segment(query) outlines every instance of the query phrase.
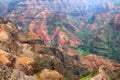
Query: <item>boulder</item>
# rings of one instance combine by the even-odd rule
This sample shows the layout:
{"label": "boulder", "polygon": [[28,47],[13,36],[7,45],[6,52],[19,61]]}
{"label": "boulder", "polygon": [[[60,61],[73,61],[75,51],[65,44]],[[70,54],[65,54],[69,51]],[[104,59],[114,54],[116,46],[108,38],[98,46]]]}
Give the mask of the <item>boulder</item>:
{"label": "boulder", "polygon": [[20,70],[29,75],[35,74],[33,73],[35,72],[39,69],[38,65],[33,59],[26,57],[16,57],[15,68]]}
{"label": "boulder", "polygon": [[0,62],[5,65],[8,66],[10,66],[12,64],[10,60],[9,61],[8,57],[10,54],[2,50],[0,50]]}
{"label": "boulder", "polygon": [[38,80],[38,79],[32,76],[29,76],[25,74],[21,71],[17,70],[13,70],[13,72],[11,76],[11,79],[9,80]]}
{"label": "boulder", "polygon": [[89,79],[86,80],[111,80],[109,76],[107,75],[105,71],[105,67],[103,66],[104,65],[100,66],[98,71],[100,72],[95,76]]}
{"label": "boulder", "polygon": [[54,70],[44,69],[40,74],[39,76],[41,80],[63,80],[63,76],[58,72]]}

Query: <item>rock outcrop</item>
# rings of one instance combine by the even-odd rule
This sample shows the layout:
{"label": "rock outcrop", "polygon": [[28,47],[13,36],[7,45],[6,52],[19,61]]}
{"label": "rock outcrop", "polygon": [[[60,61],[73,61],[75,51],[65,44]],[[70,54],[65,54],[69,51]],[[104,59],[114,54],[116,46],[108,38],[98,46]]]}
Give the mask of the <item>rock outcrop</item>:
{"label": "rock outcrop", "polygon": [[15,68],[19,69],[20,70],[29,75],[31,74],[31,75],[35,73],[35,71],[39,70],[38,69],[38,65],[33,59],[26,57],[16,57]]}
{"label": "rock outcrop", "polygon": [[99,67],[98,74],[95,76],[89,79],[86,80],[111,80],[107,73],[105,71],[105,67],[103,65]]}
{"label": "rock outcrop", "polygon": [[11,69],[8,67],[7,67],[0,63],[0,80],[10,80],[12,73],[13,72],[12,69]]}
{"label": "rock outcrop", "polygon": [[11,76],[10,80],[40,80],[32,76],[29,76],[18,70],[13,70],[13,72]]}
{"label": "rock outcrop", "polygon": [[82,61],[84,61],[82,63],[86,65],[87,67],[88,65],[89,70],[93,71],[94,70],[98,68],[98,67],[102,65],[105,65],[109,68],[107,69],[114,70],[119,69],[120,68],[120,64],[114,63],[116,62],[111,62],[110,60],[106,59],[101,56],[94,55],[90,54],[92,55],[85,56]]}
{"label": "rock outcrop", "polygon": [[[108,69],[106,65],[101,65],[103,66],[100,66],[97,73],[95,74],[93,74],[95,75],[90,78],[87,78],[87,80],[119,80],[120,78],[120,77],[118,77],[120,73],[118,68],[117,72],[116,70],[111,71],[113,70],[109,69]],[[114,76],[114,74],[115,74],[115,75]]]}
{"label": "rock outcrop", "polygon": [[39,75],[41,80],[64,80],[62,75],[58,72],[53,70],[45,69],[39,74],[41,75]]}
{"label": "rock outcrop", "polygon": [[119,31],[120,29],[120,23],[119,25],[120,19],[120,14],[118,14],[114,17],[114,21],[112,22],[113,26],[114,29]]}
{"label": "rock outcrop", "polygon": [[32,76],[29,76],[18,70],[14,70],[9,67],[5,66],[0,63],[0,80],[38,80],[38,79]]}
{"label": "rock outcrop", "polygon": [[10,67],[10,65],[12,65],[11,61],[9,60],[7,56],[11,55],[10,54],[2,50],[0,50],[0,62],[5,65]]}

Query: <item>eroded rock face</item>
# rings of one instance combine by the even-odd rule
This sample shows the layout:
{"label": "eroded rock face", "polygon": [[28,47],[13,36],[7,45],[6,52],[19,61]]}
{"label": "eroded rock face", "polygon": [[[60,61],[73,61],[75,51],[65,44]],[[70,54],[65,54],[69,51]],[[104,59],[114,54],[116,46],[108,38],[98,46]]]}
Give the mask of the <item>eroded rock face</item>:
{"label": "eroded rock face", "polygon": [[[87,79],[88,80],[119,80],[120,78],[120,77],[118,77],[120,73],[119,70],[120,69],[112,71],[111,69],[108,69],[106,65],[103,65],[99,67],[98,72],[98,73],[93,76],[92,77]],[[114,74],[116,75],[113,75]]]}
{"label": "eroded rock face", "polygon": [[31,75],[29,74],[33,74],[37,69],[38,71],[38,65],[33,59],[26,57],[18,57],[14,55],[13,55],[10,53],[8,53],[4,51],[0,50],[0,62],[3,62],[1,63],[9,67],[21,70],[21,71],[26,72],[24,73]]}
{"label": "eroded rock face", "polygon": [[87,73],[88,74],[89,72],[87,68],[83,65],[84,66],[80,66],[82,65],[80,60],[79,55],[75,55],[71,56],[66,53],[64,53],[58,50],[59,49],[51,48],[44,48],[44,50],[41,50],[40,54],[37,60],[37,62],[41,65],[40,68],[42,71],[46,65],[46,68],[53,70],[55,70],[59,72],[67,79],[72,80],[76,80],[80,78],[81,76],[81,75],[85,74],[83,72]]}
{"label": "eroded rock face", "polygon": [[[9,20],[6,24],[6,20],[2,19],[1,20],[0,18],[1,22],[0,26],[5,26],[0,29],[8,36],[0,36],[5,40],[1,40],[0,45],[0,61],[2,64],[2,65],[6,66],[12,70],[11,74],[10,75],[12,76],[11,79],[16,80],[22,80],[20,79],[29,80],[37,80],[32,76],[37,73],[35,72],[40,72],[42,73],[38,76],[42,76],[42,78],[46,80],[46,76],[50,76],[50,79],[54,80],[55,79],[62,80],[64,77],[64,79],[73,80],[77,80],[84,76],[88,74],[96,68],[97,68],[101,65],[108,65],[106,66],[112,69],[110,70],[115,70],[119,68],[120,67],[119,64],[111,62],[110,61],[99,56],[93,55],[86,56],[84,57],[71,50],[67,51],[69,52],[73,52],[73,54],[71,53],[63,52],[63,51],[52,47],[48,47],[44,44],[44,40],[42,41],[41,37],[35,32],[31,30],[26,31],[22,31],[19,29],[13,27],[15,27]],[[59,35],[60,41],[61,39],[63,44],[64,43],[66,44],[63,40],[64,40],[71,43],[71,45],[73,45],[75,44],[71,41],[70,40],[71,38],[67,36],[64,32],[59,29],[61,28],[55,28],[55,32],[54,33],[55,35]],[[104,33],[104,31],[101,31],[100,34]],[[115,41],[119,41],[119,37],[118,39]],[[46,68],[48,69],[46,70],[42,70]],[[72,40],[75,42],[73,38]],[[77,40],[76,37],[75,39]],[[44,75],[47,74],[49,75]],[[64,45],[60,45],[62,46]],[[7,80],[9,80],[8,78]],[[8,34],[9,33],[11,34]],[[29,75],[31,76],[28,76]]]}
{"label": "eroded rock face", "polygon": [[8,34],[4,31],[0,30],[0,38],[1,36],[0,41],[7,41],[8,39]]}
{"label": "eroded rock face", "polygon": [[9,67],[5,66],[0,63],[0,80],[38,80],[38,79],[32,76],[29,76],[18,70],[14,70]]}
{"label": "eroded rock face", "polygon": [[[28,32],[26,31],[22,31],[14,28],[14,25],[8,23],[6,27],[6,23],[4,23],[2,22],[7,20],[2,19],[1,22],[2,20],[1,24],[5,26],[3,27],[2,28],[2,32],[3,30],[6,34],[8,36],[4,38],[6,41],[1,42],[0,59],[0,61],[3,65],[7,66],[13,70],[14,69],[18,69],[18,71],[15,71],[16,72],[12,75],[12,79],[26,79],[26,76],[24,75],[33,75],[37,72],[36,71],[38,72],[45,68],[52,69],[53,69],[63,74],[65,74],[64,76],[68,78],[70,80],[74,80],[79,79],[79,72],[77,72],[77,70],[81,70],[83,69],[83,71],[90,72],[87,70],[88,69],[81,66],[82,64],[78,61],[81,65],[78,65],[76,60],[73,61],[71,60],[76,58],[71,56],[70,56],[67,54],[64,55],[60,50],[50,47],[46,47],[44,44],[44,42],[41,42],[41,37],[40,39],[39,35],[34,32],[30,30]],[[58,75],[58,77],[55,78],[60,78],[60,75],[56,72],[54,73]],[[75,72],[74,69],[74,68],[78,68],[77,69]],[[18,76],[19,74],[19,78],[18,78],[14,76]],[[13,50],[16,50],[16,52],[11,51]],[[5,43],[6,44],[2,46],[3,43]],[[40,64],[41,66],[39,70],[39,68]],[[10,43],[7,42],[10,40]],[[54,78],[52,75],[51,78]],[[30,77],[29,77],[29,78],[33,79]],[[36,60],[39,59],[38,61]],[[69,62],[70,59],[70,64]],[[73,63],[74,65],[71,64]],[[68,69],[71,68],[70,70]],[[68,77],[71,76],[70,78]],[[12,44],[12,48],[11,46]],[[4,48],[5,46],[5,50]],[[10,47],[10,51],[9,49]],[[69,57],[69,61],[68,59]],[[11,34],[8,34],[9,33]],[[17,48],[14,48],[15,47]],[[19,72],[20,71],[22,72]],[[18,75],[17,73],[18,72]],[[49,73],[50,75],[50,72]],[[21,78],[22,77],[24,78]]]}
{"label": "eroded rock face", "polygon": [[89,79],[86,80],[111,80],[107,73],[105,71],[105,67],[103,65],[99,67],[99,70],[97,75]]}
{"label": "eroded rock face", "polygon": [[[60,47],[64,45],[64,47],[68,47],[68,45],[72,47],[77,46],[75,45],[80,45],[81,43],[81,42],[77,37],[77,36],[72,33],[75,31],[77,31],[77,27],[71,24],[70,22],[66,24],[65,24],[61,21],[64,20],[66,20],[66,17],[57,15],[58,14],[52,12],[58,8],[54,6],[56,4],[60,6],[62,9],[61,3],[68,2],[66,1],[52,1],[54,2],[48,1],[39,1],[37,0],[33,1],[25,0],[27,1],[22,1],[17,3],[16,5],[16,9],[15,10],[11,10],[11,11],[8,15],[7,13],[7,18],[8,18],[14,22],[14,21],[18,23],[17,24],[21,27],[18,28],[22,29],[21,28],[25,30],[35,31],[44,41],[44,45],[45,44],[49,46],[53,46],[60,45],[56,47]],[[50,33],[55,31],[57,30],[53,28],[57,26],[58,27],[63,27],[62,29],[68,32],[68,34],[67,34],[64,32],[60,30],[60,33],[58,34],[57,35],[59,37],[59,41],[54,41],[58,38],[54,36],[56,36],[56,34]],[[62,35],[60,34],[64,35],[63,34],[67,36],[64,37],[64,40],[63,37],[59,35]],[[68,37],[69,41],[65,39],[65,37]],[[20,15],[18,14],[22,14],[22,16]],[[69,36],[72,35],[72,37]],[[52,6],[50,5],[53,4]],[[20,36],[19,33],[18,35]],[[45,7],[46,5],[46,9]],[[61,18],[62,20],[60,20]],[[59,24],[60,22],[60,26]],[[71,5],[71,2],[70,3]],[[49,8],[51,9],[48,9]],[[64,11],[64,8],[63,9]],[[27,26],[29,27],[26,27]],[[68,44],[65,44],[66,43]]]}
{"label": "eroded rock face", "polygon": [[0,63],[0,80],[10,80],[12,73],[13,72],[11,68],[10,70],[10,68],[5,66]]}
{"label": "eroded rock face", "polygon": [[1,61],[4,65],[9,66],[12,64],[11,61],[6,57],[10,54],[2,50],[0,50],[0,63]]}
{"label": "eroded rock face", "polygon": [[[0,5],[5,7],[1,9],[1,12],[6,13],[6,18],[8,18],[14,22],[18,25],[20,25],[16,27],[20,29],[18,30],[26,30],[28,31],[26,33],[22,31],[22,32],[18,34],[19,40],[21,40],[28,39],[28,37],[32,37],[37,40],[39,36],[40,37],[44,40],[44,44],[45,44],[50,47],[50,46],[53,47],[57,48],[62,51],[67,51],[72,52],[72,49],[76,48],[80,45],[85,44],[90,51],[95,54],[107,57],[110,59],[111,57],[108,52],[110,51],[110,55],[114,56],[114,50],[109,48],[109,44],[114,42],[110,42],[108,41],[112,40],[115,36],[108,38],[111,31],[111,35],[116,35],[116,32],[112,31],[111,30],[111,29],[106,28],[110,22],[112,18],[114,18],[112,27],[117,30],[119,30],[119,9],[120,7],[117,1],[109,0],[102,0],[98,1],[92,0],[84,0],[80,1],[78,0],[74,2],[73,0],[57,0],[59,1],[53,0],[27,0],[18,0],[17,2],[13,0],[14,5],[10,4],[2,4]],[[105,34],[104,36],[96,35],[103,28],[105,28],[106,30],[103,29]],[[8,10],[5,10],[10,6],[11,11],[5,12]],[[115,56],[116,58],[114,58],[118,61],[119,61],[119,57]],[[94,35],[97,36],[96,39],[92,38]],[[23,36],[25,34],[28,34],[29,31],[29,35]],[[95,42],[97,38],[98,42]],[[92,42],[89,42],[93,40],[93,45]],[[100,44],[98,43],[99,41],[100,39]],[[27,40],[29,44],[30,39],[29,41]],[[100,53],[102,52],[103,54]]]}
{"label": "eroded rock face", "polygon": [[113,26],[114,29],[119,31],[120,29],[120,23],[119,25],[120,19],[120,14],[118,14],[114,17]]}
{"label": "eroded rock face", "polygon": [[60,49],[61,47],[69,44],[71,47],[75,47],[73,46],[77,45],[81,44],[81,42],[78,38],[74,36],[75,37],[68,37],[62,30],[61,31],[59,27],[56,27],[55,31],[54,32],[54,42],[53,43],[57,44],[57,42]]}
{"label": "eroded rock face", "polygon": [[[38,67],[37,63],[33,60],[35,59],[31,59],[35,57],[32,55],[36,54],[30,50],[32,49],[27,49],[27,45],[25,48],[25,45],[21,45],[17,43],[21,42],[24,43],[33,43],[33,45],[35,41],[34,40],[38,39],[36,40],[40,39],[37,35],[35,38],[34,34],[35,36],[35,33],[31,34],[33,33],[26,33],[28,34],[27,36],[26,34],[27,38],[29,34],[29,37],[30,39],[31,40],[26,42],[26,37],[24,40],[24,36],[22,36],[23,38],[22,37],[23,40],[20,39],[17,34],[18,34],[17,31],[18,31],[15,27],[11,21],[3,19],[4,18],[0,18],[1,23],[0,24],[0,62],[4,65],[5,65],[14,69],[15,68],[16,68],[25,72],[25,73],[32,74],[37,70],[38,70],[37,66]],[[25,52],[29,53],[27,54],[25,54]],[[27,58],[31,56],[32,58],[31,58]],[[19,42],[16,42],[16,40],[19,41]],[[29,54],[30,56],[26,56]],[[32,68],[35,66],[36,68]],[[33,41],[33,42],[31,41],[32,39]],[[22,54],[23,52],[24,56]],[[26,49],[27,51],[25,51]],[[21,56],[23,57],[20,57]]]}
{"label": "eroded rock face", "polygon": [[[1,18],[1,19],[0,23],[1,21],[0,26],[0,49],[13,53],[17,53],[17,44],[15,43],[15,39],[13,39],[13,34],[15,34],[17,30],[18,29],[15,29],[14,25],[11,21],[7,20],[5,20]],[[8,48],[8,46],[9,46],[9,47]]]}
{"label": "eroded rock face", "polygon": [[35,77],[26,75],[22,72],[18,70],[13,70],[13,72],[11,76],[10,80],[40,80],[36,78]]}
{"label": "eroded rock face", "polygon": [[15,68],[16,68],[24,72],[25,72],[25,74],[31,75],[35,73],[35,71],[39,70],[38,69],[38,65],[33,59],[26,57],[16,57]]}
{"label": "eroded rock face", "polygon": [[120,68],[120,64],[119,64],[112,62],[111,61],[106,59],[101,56],[91,55],[93,54],[86,56],[85,56],[82,61],[84,61],[82,63],[88,66],[89,69],[93,71],[93,70],[98,68],[98,67],[102,65],[105,65],[109,68],[107,69],[114,70],[119,69]]}

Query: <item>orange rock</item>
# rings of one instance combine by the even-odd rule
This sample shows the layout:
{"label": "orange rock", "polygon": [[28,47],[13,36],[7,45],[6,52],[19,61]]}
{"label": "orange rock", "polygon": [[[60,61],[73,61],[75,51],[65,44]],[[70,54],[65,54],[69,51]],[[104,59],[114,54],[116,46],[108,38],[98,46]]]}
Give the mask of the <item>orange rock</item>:
{"label": "orange rock", "polygon": [[0,50],[0,63],[1,61],[4,65],[9,66],[12,64],[11,61],[7,58],[7,54],[8,55],[10,54],[2,50]]}
{"label": "orange rock", "polygon": [[[57,27],[54,32],[54,36],[56,36],[57,34],[58,38],[58,40],[59,48],[61,46],[65,46],[65,45],[68,41],[69,40],[67,35],[63,32],[61,31],[59,27]],[[54,37],[54,38],[55,38],[56,37]]]}
{"label": "orange rock", "polygon": [[40,74],[39,76],[41,80],[63,80],[63,76],[58,72],[54,70],[44,69]]}
{"label": "orange rock", "polygon": [[3,31],[5,30],[0,29],[0,41],[7,41],[9,38],[8,34],[6,33],[8,32]]}
{"label": "orange rock", "polygon": [[73,56],[75,52],[74,50],[70,49],[67,50],[68,54],[68,55]]}
{"label": "orange rock", "polygon": [[31,39],[32,40],[39,40],[40,38],[38,34],[32,31],[29,31],[27,37]]}
{"label": "orange rock", "polygon": [[73,36],[69,37],[70,36],[66,35],[66,33],[62,32],[64,31],[61,31],[59,27],[55,27],[57,28],[54,30],[54,40],[56,35],[57,37],[58,35],[58,40],[59,41],[54,43],[58,44],[57,43],[59,44],[59,47],[64,46],[65,46],[69,45],[73,47],[73,46],[81,44],[81,41],[70,32],[70,34]]}
{"label": "orange rock", "polygon": [[92,24],[89,30],[89,34],[91,32],[97,28],[97,24],[95,23],[93,24]]}
{"label": "orange rock", "polygon": [[26,73],[27,74],[33,74],[37,69],[38,71],[38,65],[33,59],[26,57],[18,57],[16,56],[15,68],[16,68]]}
{"label": "orange rock", "polygon": [[71,40],[69,40],[70,46],[73,46],[71,47],[75,46],[75,42]]}
{"label": "orange rock", "polygon": [[36,62],[32,59],[27,57],[16,57],[16,60],[21,64],[25,66],[29,65],[30,64]]}

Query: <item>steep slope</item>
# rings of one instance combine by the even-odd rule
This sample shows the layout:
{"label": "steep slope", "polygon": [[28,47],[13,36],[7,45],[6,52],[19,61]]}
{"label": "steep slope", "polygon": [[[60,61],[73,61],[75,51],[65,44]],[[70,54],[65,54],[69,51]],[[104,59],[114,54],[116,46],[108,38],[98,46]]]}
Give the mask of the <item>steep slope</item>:
{"label": "steep slope", "polygon": [[[17,4],[15,9],[10,12],[7,16],[7,18],[8,18],[14,22],[15,22],[21,27],[23,28],[21,29],[27,30],[31,30],[37,32],[41,38],[46,42],[44,43],[50,46],[55,46],[61,48],[61,50],[62,50],[61,46],[68,47],[69,44],[70,48],[72,46],[79,45],[81,44],[79,39],[72,33],[71,33],[70,29],[76,30],[76,27],[74,26],[70,26],[69,22],[68,24],[64,23],[65,20],[66,22],[66,18],[65,17],[61,15],[57,15],[53,12],[50,10],[46,8],[44,8],[40,5],[43,4],[43,6],[45,6],[42,1],[23,1],[25,2],[21,2]],[[61,35],[60,37],[61,33],[62,31],[62,34],[66,35],[66,37],[69,37],[67,39],[65,39],[65,41]],[[60,27],[60,30],[59,31],[55,29],[59,29],[57,28]],[[72,39],[70,40],[71,41],[67,40],[68,39]],[[54,33],[57,32],[57,34]],[[65,33],[68,32],[68,34]],[[63,43],[68,43],[66,44]],[[28,27],[25,27],[26,26]],[[70,30],[67,30],[68,29]]]}
{"label": "steep slope", "polygon": [[[39,34],[35,33],[35,32],[19,30],[11,21],[0,18],[0,27],[1,25],[0,32],[0,66],[1,70],[4,68],[7,73],[3,72],[5,71],[1,71],[1,73],[0,79],[6,80],[22,80],[20,79],[29,80],[37,80],[40,78],[44,79],[46,80],[49,79],[57,79],[59,80],[64,78],[64,80],[77,80],[85,76],[86,76],[96,69],[101,65],[106,65],[107,67],[110,66],[111,70],[118,70],[116,69],[120,68],[120,64],[114,63],[101,57],[95,56],[93,54],[93,57],[89,56],[84,57],[75,53],[71,55],[70,53],[63,52],[58,49],[51,47],[47,47],[44,43],[44,42],[39,36]],[[89,67],[92,65],[94,67]],[[45,75],[43,74],[48,74],[47,76]],[[49,78],[46,79],[48,76]],[[57,76],[52,76],[55,75]],[[97,62],[96,60],[97,58]]]}
{"label": "steep slope", "polygon": [[[87,55],[92,53],[93,54],[100,55],[117,62],[120,62],[120,53],[119,46],[120,48],[119,41],[120,34],[119,29],[119,16],[120,12],[119,9],[120,3],[119,5],[119,0],[116,1],[112,0],[81,0],[83,1],[77,0],[78,1],[70,0],[18,0],[14,1],[9,1],[6,3],[5,1],[1,2],[0,3],[0,11],[1,9],[0,15],[11,20],[16,24],[20,31],[20,29],[25,30],[24,34],[28,33],[30,34],[26,37],[38,35],[39,33],[38,38],[39,36],[44,40],[43,44],[48,45],[46,46],[57,48],[61,51],[63,51],[70,52],[72,56],[73,55],[75,51],[73,50],[77,50],[80,54]],[[20,35],[17,36],[21,36],[24,40],[26,36],[23,37],[23,30]],[[27,41],[22,41],[25,42]]]}
{"label": "steep slope", "polygon": [[[2,65],[6,66],[11,69],[11,72],[7,72],[11,74],[5,74],[2,71],[3,75],[0,76],[2,76],[0,79],[1,79],[6,80],[22,80],[20,79],[29,80],[37,80],[37,77],[33,77],[33,75],[39,76],[36,74],[39,73],[44,69],[46,68],[58,71],[57,75],[59,73],[63,74],[64,78],[66,78],[66,80],[75,80],[80,78],[82,74],[81,75],[78,71],[89,73],[88,69],[86,67],[80,66],[82,65],[81,62],[76,60],[74,56],[70,56],[66,53],[64,53],[60,51],[57,49],[50,47],[46,47],[44,43],[44,41],[42,41],[38,34],[34,32],[28,32],[22,31],[16,28],[13,23],[7,20],[1,18],[0,21],[1,21],[0,24],[1,27],[0,32],[0,61],[2,64]],[[71,60],[74,60],[78,62],[80,64],[76,64]],[[47,74],[54,75],[53,73],[49,73]],[[8,76],[10,75],[12,77],[6,77],[8,75]],[[56,77],[52,76],[52,79]],[[67,63],[70,61],[72,63]],[[3,79],[3,77],[5,77],[7,78]],[[15,77],[18,76],[20,77]],[[28,75],[30,76],[27,76]],[[69,77],[70,76],[72,77]]]}
{"label": "steep slope", "polygon": [[[98,72],[97,74],[94,74],[94,76],[90,78],[85,79],[88,80],[119,80],[120,78],[118,78],[119,73],[120,75],[119,70],[117,71],[111,71],[111,70],[106,68],[106,66],[103,66],[103,65],[99,67]],[[115,74],[117,75],[112,75]]]}
{"label": "steep slope", "polygon": [[[41,46],[39,45],[35,45],[35,50],[35,52],[31,52],[32,46],[31,48],[30,44],[35,44],[40,43],[44,44],[48,47],[52,47],[57,48],[61,51],[68,52],[70,56],[71,55],[74,55],[76,52],[85,55],[92,54],[103,56],[109,59],[120,63],[120,31],[119,33],[120,29],[119,21],[120,13],[119,8],[120,10],[120,3],[119,5],[120,0],[115,1],[113,0],[81,0],[83,1],[78,0],[74,1],[75,0],[18,0],[14,1],[8,1],[8,3],[2,2],[1,1],[0,10],[1,10],[0,15],[11,20],[18,26],[15,27],[20,30],[19,34],[17,33],[16,35],[16,31],[12,31],[15,32],[11,35],[7,35],[5,34],[13,32],[1,32],[0,36],[3,42],[5,39],[5,44],[1,43],[1,45],[5,45],[3,49],[9,52],[14,53],[18,53],[17,46],[20,46],[22,50],[21,52],[26,56],[32,57],[28,55],[30,54],[35,57],[34,53],[37,52],[36,50],[40,51],[39,50],[38,46]],[[16,40],[20,41],[16,43],[15,44],[15,40],[12,39],[8,40],[8,36],[12,36],[14,34]],[[8,44],[12,44],[9,49],[7,48]],[[7,36],[2,36],[3,34]],[[23,44],[25,45],[21,44],[21,43],[25,43]],[[15,47],[13,46],[16,45]]]}

